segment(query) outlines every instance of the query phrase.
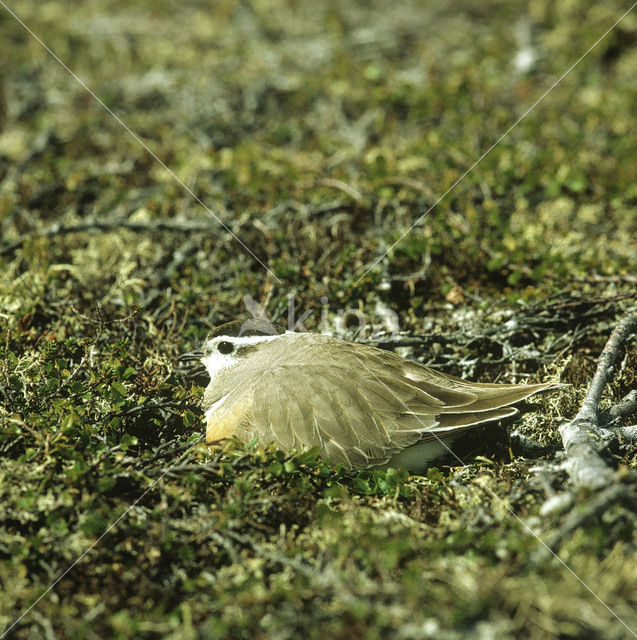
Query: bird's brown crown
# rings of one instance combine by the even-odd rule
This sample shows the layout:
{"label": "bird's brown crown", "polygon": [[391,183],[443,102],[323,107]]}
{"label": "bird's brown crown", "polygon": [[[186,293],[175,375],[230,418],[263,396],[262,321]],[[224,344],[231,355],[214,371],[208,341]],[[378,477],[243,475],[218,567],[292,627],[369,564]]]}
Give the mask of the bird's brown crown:
{"label": "bird's brown crown", "polygon": [[210,340],[220,336],[231,337],[266,336],[277,335],[283,333],[278,327],[268,321],[263,319],[252,318],[245,321],[231,321],[218,326],[209,334],[207,339]]}

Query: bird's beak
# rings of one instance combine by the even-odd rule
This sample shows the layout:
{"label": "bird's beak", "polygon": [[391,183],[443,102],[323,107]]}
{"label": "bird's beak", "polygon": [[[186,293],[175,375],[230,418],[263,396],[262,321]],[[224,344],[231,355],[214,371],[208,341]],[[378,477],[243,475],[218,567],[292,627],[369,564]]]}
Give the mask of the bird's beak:
{"label": "bird's beak", "polygon": [[179,361],[201,360],[204,355],[203,349],[195,349],[195,350],[179,355]]}

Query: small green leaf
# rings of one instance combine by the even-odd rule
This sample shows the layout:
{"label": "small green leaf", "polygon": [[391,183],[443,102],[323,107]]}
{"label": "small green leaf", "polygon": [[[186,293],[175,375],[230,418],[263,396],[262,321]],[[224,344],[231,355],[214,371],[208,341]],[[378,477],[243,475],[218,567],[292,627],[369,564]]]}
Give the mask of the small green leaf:
{"label": "small green leaf", "polygon": [[197,421],[197,419],[195,415],[189,410],[185,410],[183,417],[184,426],[188,428],[194,425]]}
{"label": "small green leaf", "polygon": [[312,447],[296,456],[294,459],[299,465],[308,464],[312,464],[316,463],[319,457],[320,450],[319,447]]}
{"label": "small green leaf", "polygon": [[113,489],[116,483],[116,479],[111,476],[103,476],[98,479],[97,483],[97,490],[102,493],[105,493]]}
{"label": "small green leaf", "polygon": [[273,475],[277,477],[278,477],[282,474],[283,470],[283,466],[280,462],[276,461],[269,466],[268,471]]}
{"label": "small green leaf", "polygon": [[116,396],[119,395],[122,399],[127,395],[127,391],[125,387],[122,383],[114,381],[111,385],[111,389],[113,393],[112,395],[114,400],[120,399]]}
{"label": "small green leaf", "polygon": [[129,447],[134,446],[138,444],[138,438],[129,434],[124,434],[120,441],[120,447],[122,451],[127,451]]}
{"label": "small green leaf", "polygon": [[373,493],[372,488],[368,480],[361,477],[357,477],[353,479],[353,488],[356,492],[364,495],[368,495]]}

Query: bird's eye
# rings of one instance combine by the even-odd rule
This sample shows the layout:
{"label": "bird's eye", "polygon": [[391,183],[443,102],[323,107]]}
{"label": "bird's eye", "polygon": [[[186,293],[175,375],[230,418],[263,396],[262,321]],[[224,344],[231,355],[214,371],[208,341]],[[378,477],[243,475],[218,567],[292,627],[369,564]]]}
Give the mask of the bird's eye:
{"label": "bird's eye", "polygon": [[225,341],[221,341],[217,346],[218,351],[222,354],[230,354],[234,350],[234,346],[231,342]]}

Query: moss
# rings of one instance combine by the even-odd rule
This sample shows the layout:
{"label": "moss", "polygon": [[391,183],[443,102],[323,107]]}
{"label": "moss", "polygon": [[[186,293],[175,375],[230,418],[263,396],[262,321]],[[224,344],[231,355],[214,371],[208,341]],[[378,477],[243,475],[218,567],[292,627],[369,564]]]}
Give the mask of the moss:
{"label": "moss", "polygon": [[[179,3],[149,12],[143,7],[88,1],[70,11],[65,2],[17,3],[14,10],[174,174],[167,171],[9,15],[0,25],[0,37],[11,45],[0,83],[0,582],[0,630],[47,593],[13,630],[15,637],[335,637],[625,637],[626,625],[634,627],[634,522],[618,506],[583,523],[554,549],[581,581],[542,548],[529,529],[548,540],[561,522],[539,514],[546,496],[564,487],[564,476],[536,471],[555,459],[559,421],[576,412],[606,337],[621,314],[634,306],[635,146],[630,117],[635,103],[633,17],[627,16],[475,166],[471,166],[624,11],[619,2],[422,4],[259,2]],[[199,345],[212,325],[246,314],[244,295],[285,325],[293,311],[309,330],[327,327],[357,337],[343,317],[354,310],[378,331],[387,328],[383,307],[396,312],[400,329],[420,338],[401,352],[449,372],[480,380],[561,379],[573,387],[539,399],[514,425],[475,430],[457,448],[465,467],[442,461],[421,478],[395,470],[348,473],[325,464],[314,453],[227,447],[209,452],[202,444],[201,399],[207,376],[178,358]],[[631,348],[604,399],[605,407],[634,389],[637,365]],[[611,452],[617,465],[635,467],[635,446],[623,442]],[[89,549],[49,593],[46,589]]]}

